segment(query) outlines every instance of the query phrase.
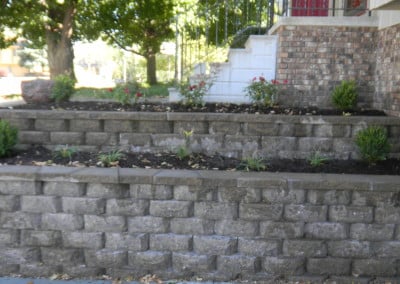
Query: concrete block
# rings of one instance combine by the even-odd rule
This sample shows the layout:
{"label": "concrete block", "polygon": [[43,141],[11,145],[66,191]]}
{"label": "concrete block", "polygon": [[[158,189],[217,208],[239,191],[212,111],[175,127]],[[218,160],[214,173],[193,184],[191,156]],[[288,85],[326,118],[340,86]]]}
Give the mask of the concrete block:
{"label": "concrete block", "polygon": [[61,203],[59,198],[58,197],[46,196],[21,196],[21,210],[26,212],[43,213],[53,213],[60,212],[61,210]]}
{"label": "concrete block", "polygon": [[329,220],[336,222],[357,223],[368,223],[372,222],[373,218],[373,207],[368,207],[339,205],[329,206]]}
{"label": "concrete block", "polygon": [[235,122],[217,121],[211,121],[209,124],[209,133],[212,134],[224,134],[237,135],[241,133],[241,126],[240,122]]}
{"label": "concrete block", "polygon": [[93,232],[123,232],[127,230],[127,226],[125,218],[120,216],[104,216],[88,215],[84,215],[85,229],[86,231]]}
{"label": "concrete block", "polygon": [[42,262],[46,265],[56,265],[71,266],[84,263],[84,256],[81,250],[80,249],[58,248],[51,248],[43,247],[45,248],[41,248],[41,252]]}
{"label": "concrete block", "polygon": [[284,218],[289,221],[298,221],[313,222],[326,221],[327,219],[328,206],[310,205],[286,205],[284,209]]}
{"label": "concrete block", "polygon": [[100,198],[77,197],[62,197],[62,204],[63,212],[73,214],[79,215],[86,214],[101,214],[105,213],[105,200]]}
{"label": "concrete block", "polygon": [[6,212],[6,211],[11,212],[18,210],[18,209],[20,206],[20,201],[18,197],[14,195],[0,195],[0,205],[1,211]]}
{"label": "concrete block", "polygon": [[172,219],[171,220],[171,232],[177,234],[201,235],[209,235],[214,233],[214,221],[210,220],[203,219],[197,218],[174,218]]}
{"label": "concrete block", "polygon": [[231,279],[246,278],[253,275],[260,270],[260,265],[256,257],[245,256],[239,255],[231,255],[229,256],[223,255],[217,257],[217,269],[219,275],[224,275],[223,277],[227,279]]}
{"label": "concrete block", "polygon": [[143,251],[149,249],[149,238],[148,234],[139,234],[119,233],[105,233],[105,248],[112,250],[118,250],[139,251]]}
{"label": "concrete block", "polygon": [[49,247],[54,246],[56,247],[60,245],[62,240],[60,231],[48,231],[40,230],[42,231],[34,230],[22,230],[21,233],[21,244],[24,246],[38,246]]}
{"label": "concrete block", "polygon": [[[50,141],[50,134],[49,132],[41,131],[19,131],[18,134],[18,141],[20,144],[37,145],[45,145],[49,143]],[[60,144],[62,143],[57,143]]]}
{"label": "concrete block", "polygon": [[149,209],[149,204],[151,203],[147,200],[141,200],[131,199],[127,198],[129,199],[108,199],[106,205],[106,213],[107,215],[128,216],[142,216],[147,214]]}
{"label": "concrete block", "polygon": [[167,219],[159,217],[147,216],[142,216],[140,217],[136,217],[128,218],[128,229],[130,233],[167,233],[169,229],[169,223]]}
{"label": "concrete block", "polygon": [[271,257],[267,257],[263,259],[263,268],[266,273],[273,275],[276,277],[287,277],[293,275],[303,275],[305,272],[305,262],[304,258],[297,258],[291,257],[293,258]]}
{"label": "concrete block", "polygon": [[86,262],[89,267],[96,267],[117,268],[122,267],[128,265],[128,255],[127,251],[123,250],[117,250],[103,249],[101,250],[86,250],[84,255]]}
{"label": "concrete block", "polygon": [[210,188],[205,188],[201,186],[197,187],[196,186],[180,185],[177,185],[173,186],[173,194],[174,200],[198,201],[212,201],[213,199],[214,193],[216,191]]}
{"label": "concrete block", "polygon": [[237,218],[237,204],[233,203],[229,203],[207,202],[198,202],[194,204],[194,216],[200,218],[215,220],[220,219],[233,219]]}
{"label": "concrete block", "polygon": [[103,128],[102,122],[101,120],[93,119],[73,119],[71,120],[70,121],[70,131],[75,132],[102,132]]}
{"label": "concrete block", "polygon": [[394,235],[395,228],[395,224],[368,224],[359,223],[355,224],[351,224],[350,229],[350,238],[353,239],[363,241],[361,240],[372,241],[379,241],[392,240]]}
{"label": "concrete block", "polygon": [[106,132],[87,132],[86,131],[85,136],[86,145],[92,145],[101,146],[106,145],[113,146],[118,145],[118,135],[114,133]]}
{"label": "concrete block", "polygon": [[[152,121],[140,120],[138,123],[138,131],[136,132],[142,133],[154,133],[152,134],[160,133],[158,134],[167,133],[173,133],[173,123],[169,121],[163,120],[165,121]],[[120,131],[123,132],[134,132],[136,131]]]}
{"label": "concrete block", "polygon": [[351,271],[351,259],[339,258],[309,258],[307,261],[307,272],[316,275],[350,275]]}
{"label": "concrete block", "polygon": [[52,144],[67,145],[65,144],[72,145],[84,145],[85,137],[84,133],[80,132],[51,132],[50,135],[50,140]]}
{"label": "concrete block", "polygon": [[19,232],[15,229],[0,229],[0,246],[12,246],[13,244],[18,242],[19,234]]}
{"label": "concrete block", "polygon": [[260,222],[260,234],[262,237],[269,238],[287,239],[298,238],[303,237],[304,231],[304,222],[282,222],[266,221],[264,222]]}
{"label": "concrete block", "polygon": [[237,252],[237,238],[217,236],[215,235],[213,236],[194,236],[193,241],[193,250],[197,253],[207,255],[231,255]]}
{"label": "concrete block", "polygon": [[104,233],[98,232],[93,233],[89,232],[82,232],[78,231],[80,232],[63,232],[62,235],[63,247],[69,248],[73,248],[96,249],[100,249],[104,247],[103,234]]}
{"label": "concrete block", "polygon": [[173,252],[172,257],[172,261],[174,270],[181,272],[188,275],[197,274],[201,272],[207,272],[212,271],[216,269],[216,257],[208,255],[201,255],[191,252],[183,253],[185,252]]}
{"label": "concrete block", "polygon": [[347,240],[343,240],[339,241],[327,241],[328,249],[328,254],[333,257],[356,258],[367,258],[371,256],[371,252],[370,242],[363,241]]}
{"label": "concrete block", "polygon": [[377,257],[378,258],[397,258],[400,254],[400,241],[388,241],[384,242],[376,242],[372,243],[372,247],[373,255]]}
{"label": "concrete block", "polygon": [[116,120],[106,119],[108,120],[104,120],[104,132],[113,133],[126,132],[130,133],[131,132],[137,132],[138,128],[137,123],[133,121],[129,120]]}
{"label": "concrete block", "polygon": [[269,205],[261,204],[253,203],[255,204],[250,203],[246,204],[245,203],[241,203],[239,207],[239,218],[245,220],[262,220],[269,221],[267,220],[274,221],[279,220],[282,218],[283,212],[283,205]]}
{"label": "concrete block", "polygon": [[39,182],[29,181],[24,181],[14,180],[16,181],[11,180],[7,181],[3,180],[4,181],[0,181],[0,194],[7,195],[34,195],[39,193],[41,189],[41,185]]}
{"label": "concrete block", "polygon": [[328,239],[333,240],[342,239],[346,239],[348,234],[347,232],[349,227],[345,224],[339,223],[319,222],[315,222],[317,223],[307,223],[305,226],[304,231],[306,235],[306,238],[315,239]]}
{"label": "concrete block", "polygon": [[312,204],[327,205],[346,205],[350,203],[351,199],[351,192],[349,191],[333,190],[326,191],[316,190],[309,190],[307,193],[307,201]]}
{"label": "concrete block", "polygon": [[73,197],[79,197],[83,195],[84,193],[85,188],[85,184],[81,183],[67,182],[44,182],[43,187],[43,194],[46,195],[54,196]]}
{"label": "concrete block", "polygon": [[146,271],[150,271],[154,273],[158,271],[167,269],[172,266],[172,256],[170,252],[146,251],[144,252],[129,252],[129,266],[133,266],[137,269]]}
{"label": "concrete block", "polygon": [[282,188],[272,188],[270,189],[263,189],[262,192],[262,196],[263,202],[271,204],[279,203],[288,204],[300,204],[304,202],[305,198],[305,191],[301,189],[295,189],[297,190],[292,189]]}
{"label": "concrete block", "polygon": [[215,226],[215,233],[219,235],[230,236],[234,236],[249,237],[258,235],[258,223],[256,222],[241,220],[233,220],[223,219],[225,220],[220,220],[216,221]]}
{"label": "concrete block", "polygon": [[151,201],[150,202],[150,215],[152,216],[169,218],[174,217],[189,217],[193,215],[193,203],[189,201],[185,201],[165,200],[161,201],[153,200]]}
{"label": "concrete block", "polygon": [[36,119],[34,123],[34,127],[36,131],[60,131],[65,132],[63,131],[68,131],[68,121],[67,121],[63,119],[38,119],[40,118]]}
{"label": "concrete block", "polygon": [[120,198],[127,197],[129,194],[129,190],[128,185],[120,184],[109,184],[93,183],[89,183],[87,186],[87,190],[86,194],[88,197],[109,198]]}
{"label": "concrete block", "polygon": [[175,252],[180,251],[190,251],[192,246],[192,238],[194,238],[190,235],[163,234],[162,234],[151,234],[150,237],[150,250],[157,251],[171,251]]}
{"label": "concrete block", "polygon": [[238,251],[240,254],[252,256],[260,256],[258,257],[267,256],[277,256],[280,250],[281,244],[280,246],[280,241],[276,240],[271,240],[259,238],[248,238],[238,237]]}
{"label": "concrete block", "polygon": [[59,213],[55,214],[51,213],[47,213],[42,215],[42,229],[53,230],[70,231],[82,229],[84,225],[83,218],[82,216],[75,215],[69,214],[65,214]]}
{"label": "concrete block", "polygon": [[398,275],[396,274],[398,264],[396,264],[396,259],[354,259],[352,267],[352,274],[363,277],[364,276],[369,276],[374,277],[379,276],[388,277],[392,277]]}
{"label": "concrete block", "polygon": [[321,241],[307,240],[283,240],[283,255],[287,257],[325,257],[327,254],[327,248],[325,242]]}
{"label": "concrete block", "polygon": [[352,204],[356,206],[367,206],[384,207],[387,205],[392,203],[393,197],[394,197],[396,193],[388,191],[354,191],[352,197]]}
{"label": "concrete block", "polygon": [[[8,229],[38,229],[41,225],[41,221],[40,214],[32,213],[28,213],[17,211],[19,212],[2,212],[0,215],[0,222],[1,228]],[[43,219],[42,221],[42,227],[43,225]]]}
{"label": "concrete block", "polygon": [[2,248],[0,251],[0,265],[8,264],[6,265],[23,264],[27,263],[38,262],[40,259],[40,250],[37,248]]}
{"label": "concrete block", "polygon": [[400,207],[388,206],[384,206],[386,207],[379,207],[375,208],[375,222],[379,223],[388,224],[400,224],[400,217],[399,219],[400,213]]}

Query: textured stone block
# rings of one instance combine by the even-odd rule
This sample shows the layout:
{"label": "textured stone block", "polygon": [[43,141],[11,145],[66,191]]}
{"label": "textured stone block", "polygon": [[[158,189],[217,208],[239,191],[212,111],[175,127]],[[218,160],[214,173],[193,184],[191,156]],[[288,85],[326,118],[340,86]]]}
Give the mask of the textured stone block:
{"label": "textured stone block", "polygon": [[37,263],[31,263],[21,264],[20,266],[19,273],[22,275],[28,275],[31,277],[37,278],[50,277],[55,274],[62,273],[62,269],[61,266],[53,265],[52,266],[48,265],[43,265],[43,263],[39,262]]}
{"label": "textured stone block", "polygon": [[19,181],[17,180],[13,181],[9,180],[11,181],[0,181],[0,194],[9,195],[34,195],[38,193],[41,189],[41,185],[39,182],[29,181]]}
{"label": "textured stone block", "polygon": [[283,205],[276,205],[254,204],[245,204],[241,203],[239,207],[239,217],[240,219],[249,220],[279,220],[282,218],[283,212]]}
{"label": "textured stone block", "polygon": [[77,230],[82,229],[84,225],[83,218],[84,217],[76,215],[68,214],[62,214],[60,213],[56,214],[48,213],[42,215],[42,227],[43,229],[54,230],[59,230],[66,231]]}
{"label": "textured stone block", "polygon": [[98,198],[76,197],[63,197],[62,200],[62,207],[64,212],[78,215],[83,214],[103,214],[105,211],[105,200],[103,199]]}
{"label": "textured stone block", "polygon": [[151,134],[137,133],[120,133],[119,138],[119,142],[121,146],[131,145],[134,147],[148,147],[151,145],[152,141],[152,136]]}
{"label": "textured stone block", "polygon": [[31,213],[17,212],[2,212],[0,215],[0,223],[1,227],[7,229],[7,228],[14,229],[35,229],[39,228],[41,224],[40,215],[40,214]]}
{"label": "textured stone block", "polygon": [[376,242],[372,244],[372,249],[374,253],[374,255],[378,258],[397,258],[400,254],[400,241],[389,241],[385,242]]}
{"label": "textured stone block", "polygon": [[367,224],[359,223],[357,224],[352,224],[350,228],[350,238],[358,240],[379,241],[389,240],[393,239],[394,232],[395,228],[395,224]]}
{"label": "textured stone block", "polygon": [[275,203],[290,204],[300,204],[304,202],[305,198],[305,191],[301,189],[291,190],[293,189],[279,188],[273,188],[271,189],[266,189],[262,190],[262,196],[263,202],[268,203],[277,204]]}
{"label": "textured stone block", "polygon": [[300,240],[284,240],[283,245],[283,255],[290,257],[323,257],[327,255],[327,249],[325,243],[322,241]]}
{"label": "textured stone block", "polygon": [[260,222],[260,235],[266,238],[272,238],[285,239],[298,238],[303,236],[304,232],[304,222],[278,222],[268,221],[266,222]]}
{"label": "textured stone block", "polygon": [[69,197],[78,197],[83,195],[84,194],[85,184],[81,183],[65,182],[45,182],[43,186],[43,191],[44,195],[58,196]]}
{"label": "textured stone block", "polygon": [[350,203],[351,199],[351,192],[349,191],[333,190],[326,191],[318,190],[309,190],[307,194],[307,201],[312,204],[331,205],[346,205]]}
{"label": "textured stone block", "polygon": [[258,223],[256,222],[241,220],[228,220],[224,219],[226,220],[220,220],[216,221],[215,226],[215,233],[219,235],[232,236],[254,236],[258,235]]}
{"label": "textured stone block", "polygon": [[192,186],[184,185],[175,185],[173,188],[173,195],[175,200],[197,201],[211,201],[213,200],[213,196],[215,191],[212,189],[201,187]]}
{"label": "textured stone block", "polygon": [[113,133],[105,132],[86,132],[85,137],[86,145],[92,145],[99,146],[108,145],[113,146],[118,144],[118,138],[117,134]]}
{"label": "textured stone block", "polygon": [[37,248],[2,248],[0,251],[0,265],[4,265],[5,264],[9,265],[18,264],[22,264],[34,262],[38,262],[40,258],[40,250]]}
{"label": "textured stone block", "polygon": [[197,202],[194,206],[194,216],[199,218],[210,219],[232,219],[237,218],[237,204],[233,203],[228,203],[208,202]]}
{"label": "textured stone block", "polygon": [[386,206],[384,207],[377,207],[375,210],[375,220],[377,223],[394,224],[400,224],[400,217],[399,219],[400,213],[400,207]]}
{"label": "textured stone block", "polygon": [[237,240],[236,238],[217,236],[194,236],[193,241],[193,249],[196,253],[208,255],[230,255],[237,252]]}
{"label": "textured stone block", "polygon": [[238,251],[240,254],[252,256],[277,256],[279,252],[280,248],[280,242],[277,240],[258,239],[246,238],[239,238],[238,241]]}
{"label": "textured stone block", "polygon": [[7,118],[7,120],[11,126],[16,127],[19,131],[26,130],[34,130],[34,123],[35,121],[36,120],[27,118],[28,119],[22,118]]}
{"label": "textured stone block", "polygon": [[114,133],[119,132],[136,132],[137,130],[137,126],[133,121],[127,120],[116,120],[106,119],[108,120],[104,120],[104,132]]}
{"label": "textured stone block", "polygon": [[192,242],[192,236],[188,235],[163,234],[151,234],[150,237],[150,250],[159,251],[174,251],[172,252],[181,251],[189,251],[191,250]]}
{"label": "textured stone block", "polygon": [[103,249],[101,250],[85,250],[85,258],[86,262],[89,267],[103,267],[112,268],[110,267],[116,268],[128,265],[128,253],[123,250],[117,250]]}
{"label": "textured stone block", "polygon": [[331,138],[324,138],[304,137],[300,137],[302,138],[298,138],[298,146],[299,151],[304,152],[311,152],[316,151],[325,152],[329,152],[332,150],[333,144],[333,139]]}
{"label": "textured stone block", "polygon": [[103,237],[103,233],[99,233],[77,232],[63,232],[62,236],[63,246],[63,247],[70,248],[77,248],[96,249],[100,249],[104,247]]}
{"label": "textured stone block", "polygon": [[211,121],[209,125],[209,133],[212,134],[226,134],[235,135],[240,134],[241,130],[241,126],[239,122],[235,122],[215,121]]}
{"label": "textured stone block", "polygon": [[351,259],[337,258],[310,258],[307,262],[307,272],[316,275],[350,275],[351,269]]}
{"label": "textured stone block", "polygon": [[169,223],[166,219],[159,217],[147,216],[143,216],[141,217],[137,217],[129,218],[128,221],[128,228],[129,232],[134,233],[167,233],[169,228]]}
{"label": "textured stone block", "polygon": [[207,122],[203,121],[174,121],[173,130],[174,128],[174,133],[183,135],[183,131],[186,131],[193,130],[193,133],[200,134],[206,134],[208,133],[208,129],[209,127]]}
{"label": "textured stone block", "polygon": [[149,247],[149,239],[148,234],[138,234],[118,233],[105,233],[105,247],[108,249],[118,250],[141,251],[147,250]]}
{"label": "textured stone block", "polygon": [[305,271],[305,262],[303,258],[295,258],[267,257],[263,259],[263,267],[265,272],[273,275],[277,277],[287,277],[293,275],[303,275]]}
{"label": "textured stone block", "polygon": [[291,221],[298,221],[313,222],[326,221],[327,219],[328,206],[309,205],[286,205],[284,209],[284,216],[286,220]]}
{"label": "textured stone block", "polygon": [[352,267],[352,274],[360,276],[370,276],[374,277],[379,276],[389,277],[396,276],[397,266],[395,259],[354,259]]}
{"label": "textured stone block", "polygon": [[168,185],[159,185],[153,186],[149,184],[131,184],[130,187],[130,195],[132,198],[141,199],[149,199],[164,200],[168,200],[173,198],[173,187]]}
{"label": "textured stone block", "polygon": [[[21,144],[25,144],[32,145],[30,144],[43,145],[48,144],[50,140],[50,134],[49,132],[39,131],[19,131],[18,134],[18,142]],[[57,143],[60,144],[62,143]]]}
{"label": "textured stone block", "polygon": [[376,191],[354,191],[352,197],[352,204],[358,206],[379,206],[384,207],[387,205],[391,203],[392,199],[395,194],[394,192]]}
{"label": "textured stone block", "polygon": [[84,215],[85,229],[86,231],[97,232],[123,232],[127,230],[126,222],[125,218],[120,216],[104,216],[88,215]]}
{"label": "textured stone block", "polygon": [[154,273],[157,271],[164,270],[172,266],[172,257],[170,252],[147,251],[145,252],[129,252],[129,266],[133,266],[137,269],[146,271],[150,271]]}
{"label": "textured stone block", "polygon": [[238,202],[249,203],[254,202],[254,203],[262,201],[261,200],[261,190],[259,189],[254,188],[230,187],[219,187],[218,190],[218,201],[223,202]]}
{"label": "textured stone block", "polygon": [[355,258],[367,258],[371,256],[370,242],[366,242],[350,240],[344,240],[340,241],[328,241],[328,254],[334,257]]}
{"label": "textured stone block", "polygon": [[279,128],[279,124],[273,123],[256,123],[248,122],[250,123],[245,123],[244,128],[244,134],[249,135],[253,135],[272,136],[277,136],[278,134]]}
{"label": "textured stone block", "polygon": [[331,240],[339,239],[343,239],[347,238],[347,225],[339,223],[318,222],[316,223],[309,223],[305,225],[304,231],[306,235],[307,238],[318,239],[333,239]]}
{"label": "textured stone block", "polygon": [[83,145],[85,140],[85,138],[84,133],[80,132],[51,132],[50,135],[50,139],[51,143],[55,144],[66,145],[64,144],[73,145]]}
{"label": "textured stone block", "polygon": [[335,222],[358,223],[368,223],[372,222],[373,218],[373,207],[350,206],[340,205],[335,206],[329,206],[329,219]]}
{"label": "textured stone block", "polygon": [[36,119],[34,125],[35,130],[40,131],[67,131],[68,125],[67,121],[62,119],[56,119],[52,118],[54,119]]}
{"label": "textured stone block", "polygon": [[215,221],[196,218],[175,218],[171,219],[171,232],[177,234],[203,235],[209,235],[214,233],[214,222]]}
{"label": "textured stone block", "polygon": [[[165,121],[150,121],[140,120],[138,123],[138,132],[141,133],[173,133],[173,123],[169,121],[163,120]],[[132,131],[123,131],[126,132],[134,132]]]}
{"label": "textured stone block", "polygon": [[182,253],[174,252],[172,255],[172,261],[174,270],[190,275],[193,273],[207,272],[215,270],[216,266],[216,256],[202,255],[190,252],[186,253]]}
{"label": "textured stone block", "polygon": [[171,218],[172,217],[189,217],[194,214],[193,213],[193,206],[192,202],[188,201],[177,201],[173,200],[169,201],[159,201],[153,200],[151,201],[150,202],[150,214],[151,216]]}
{"label": "textured stone block", "polygon": [[228,256],[224,255],[217,257],[217,263],[218,273],[223,275],[227,279],[237,279],[242,277],[245,278],[249,275],[254,275],[260,268],[258,263],[256,257],[252,257],[239,255],[232,255]]}
{"label": "textured stone block", "polygon": [[17,242],[18,242],[19,234],[17,230],[13,229],[0,229],[0,246],[8,246],[12,245]]}
{"label": "textured stone block", "polygon": [[5,212],[7,211],[11,212],[15,211],[19,208],[20,204],[19,199],[17,196],[9,195],[0,195],[0,205],[1,211]]}
{"label": "textured stone block", "polygon": [[43,247],[41,251],[42,260],[45,265],[57,265],[70,266],[84,263],[84,256],[81,250],[79,249],[57,248],[49,248]]}
{"label": "textured stone block", "polygon": [[149,209],[149,204],[150,204],[148,200],[124,199],[109,199],[107,200],[106,209],[106,214],[109,215],[114,215],[121,216],[119,215],[128,216],[142,216],[147,214]]}
{"label": "textured stone block", "polygon": [[61,232],[57,231],[46,231],[26,230],[22,230],[21,233],[21,244],[24,246],[44,246],[42,247],[59,246],[61,243]]}
{"label": "textured stone block", "polygon": [[93,183],[89,183],[87,186],[87,190],[86,194],[88,197],[109,198],[120,198],[127,197],[129,193],[129,190],[127,185],[119,184]]}
{"label": "textured stone block", "polygon": [[26,212],[45,213],[53,213],[60,212],[61,208],[61,204],[59,198],[55,197],[47,196],[22,196],[21,199],[21,210]]}
{"label": "textured stone block", "polygon": [[101,120],[91,119],[74,119],[70,120],[70,131],[75,132],[102,132],[102,124]]}

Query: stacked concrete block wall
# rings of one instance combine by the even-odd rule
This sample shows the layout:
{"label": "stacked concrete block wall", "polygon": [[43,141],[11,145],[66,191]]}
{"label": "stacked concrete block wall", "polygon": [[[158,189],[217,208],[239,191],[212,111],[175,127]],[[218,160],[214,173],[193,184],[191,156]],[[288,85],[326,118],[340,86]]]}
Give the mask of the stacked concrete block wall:
{"label": "stacked concrete block wall", "polygon": [[400,47],[400,24],[395,25],[379,30],[378,35],[377,58],[377,62],[375,74],[375,85],[376,87],[374,103],[375,101],[375,107],[386,111],[392,115],[400,116]]}
{"label": "stacked concrete block wall", "polygon": [[391,145],[391,157],[400,157],[400,119],[391,117],[379,116],[371,117],[351,116],[275,115],[188,113],[102,112],[14,110],[0,110],[0,117],[8,121],[19,129],[19,147],[24,148],[34,145],[42,145],[52,149],[64,145],[73,146],[81,150],[104,151],[119,149],[136,152],[159,152],[174,151],[185,142],[183,131],[193,130],[194,134],[190,139],[190,146],[194,152],[200,152],[210,155],[216,154],[240,158],[254,157],[277,158],[309,158],[316,150],[328,157],[341,159],[360,158],[353,139],[359,130],[371,125],[381,125],[388,130]]}
{"label": "stacked concrete block wall", "polygon": [[320,26],[316,21],[315,25],[283,25],[276,29],[273,34],[279,35],[277,61],[277,73],[276,78],[281,81],[288,80],[285,93],[281,98],[284,105],[291,104],[297,106],[306,106],[331,107],[331,91],[344,80],[356,80],[358,84],[359,98],[359,106],[372,109],[375,89],[375,74],[378,32],[377,27],[343,26],[336,26],[332,25]]}
{"label": "stacked concrete block wall", "polygon": [[395,176],[248,173],[238,172],[152,170],[10,166],[0,168],[0,275],[18,274],[31,277],[48,276],[58,273],[74,277],[87,278],[106,274],[115,277],[130,277],[137,278],[150,273],[165,279],[196,279],[224,281],[243,280],[273,280],[282,279],[320,283],[328,279],[334,283],[368,283],[373,280],[377,283],[399,279],[400,275],[400,178]]}

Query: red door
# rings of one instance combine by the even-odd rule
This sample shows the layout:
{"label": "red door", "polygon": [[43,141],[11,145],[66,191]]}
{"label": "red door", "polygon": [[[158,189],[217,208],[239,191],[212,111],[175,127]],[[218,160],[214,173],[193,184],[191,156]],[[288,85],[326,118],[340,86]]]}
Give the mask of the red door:
{"label": "red door", "polygon": [[292,0],[292,16],[328,16],[329,2],[329,0]]}

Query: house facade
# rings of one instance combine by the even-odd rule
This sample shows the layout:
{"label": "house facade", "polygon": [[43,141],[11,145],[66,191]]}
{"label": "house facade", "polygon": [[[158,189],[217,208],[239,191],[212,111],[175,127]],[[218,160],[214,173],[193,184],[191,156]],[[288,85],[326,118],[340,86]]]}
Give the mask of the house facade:
{"label": "house facade", "polygon": [[280,18],[269,32],[269,34],[278,36],[276,80],[288,80],[286,92],[281,98],[286,104],[290,102],[293,106],[311,106],[326,107],[330,106],[330,94],[333,88],[343,80],[349,80],[353,79],[358,82],[361,107],[381,109],[392,115],[400,116],[400,1],[373,0],[369,2],[361,0],[341,0],[336,2],[321,0],[295,0],[288,4],[287,16]]}

